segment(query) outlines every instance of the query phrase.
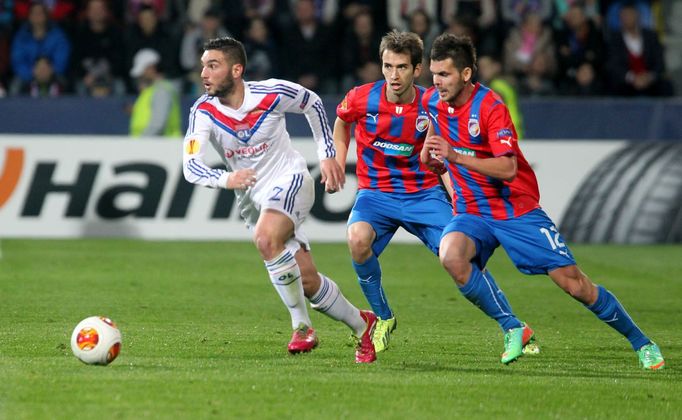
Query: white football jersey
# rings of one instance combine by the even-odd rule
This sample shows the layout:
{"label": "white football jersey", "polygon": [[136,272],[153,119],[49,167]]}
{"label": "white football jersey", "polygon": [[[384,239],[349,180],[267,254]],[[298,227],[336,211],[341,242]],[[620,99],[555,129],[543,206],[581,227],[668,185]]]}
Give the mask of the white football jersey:
{"label": "white football jersey", "polygon": [[[317,94],[295,83],[276,79],[254,82],[243,82],[245,91],[243,103],[239,109],[233,109],[221,104],[218,98],[204,95],[197,100],[190,111],[188,128],[183,144],[183,170],[185,178],[192,183],[213,188],[225,188],[229,172],[247,168],[255,169],[258,182],[245,192],[236,190],[240,210],[244,211],[249,201],[262,202],[270,184],[284,175],[308,172],[306,162],[300,153],[293,148],[285,123],[285,112],[304,113],[311,128],[317,147],[317,153],[320,160],[335,157],[336,153],[328,120],[322,102]],[[213,169],[204,162],[209,149],[217,151],[227,169]]]}

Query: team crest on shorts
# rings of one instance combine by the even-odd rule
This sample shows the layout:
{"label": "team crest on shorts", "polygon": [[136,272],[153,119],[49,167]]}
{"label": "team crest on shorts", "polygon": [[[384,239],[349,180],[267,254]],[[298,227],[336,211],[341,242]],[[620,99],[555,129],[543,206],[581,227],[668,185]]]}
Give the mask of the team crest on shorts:
{"label": "team crest on shorts", "polygon": [[417,131],[422,132],[426,131],[428,127],[429,123],[429,121],[428,116],[424,115],[419,115],[416,120],[416,127]]}
{"label": "team crest on shorts", "polygon": [[468,120],[468,131],[471,136],[476,137],[480,135],[480,127],[478,119],[473,118]]}

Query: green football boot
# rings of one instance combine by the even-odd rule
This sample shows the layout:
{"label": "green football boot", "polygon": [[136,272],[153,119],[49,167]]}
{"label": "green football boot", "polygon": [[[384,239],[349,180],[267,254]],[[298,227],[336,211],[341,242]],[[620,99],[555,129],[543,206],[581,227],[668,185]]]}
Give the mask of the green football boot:
{"label": "green football boot", "polygon": [[523,327],[519,327],[508,330],[504,335],[504,351],[501,357],[501,362],[504,364],[508,364],[516,360],[523,355]]}
{"label": "green football boot", "polygon": [[397,322],[395,317],[385,320],[378,318],[377,324],[372,339],[375,349],[377,353],[383,351],[387,349],[389,345],[391,333],[395,330],[397,326]]}
{"label": "green football boot", "polygon": [[639,358],[639,362],[643,369],[652,370],[658,370],[663,369],[665,365],[665,361],[658,346],[652,342],[648,344],[641,347],[637,352]]}

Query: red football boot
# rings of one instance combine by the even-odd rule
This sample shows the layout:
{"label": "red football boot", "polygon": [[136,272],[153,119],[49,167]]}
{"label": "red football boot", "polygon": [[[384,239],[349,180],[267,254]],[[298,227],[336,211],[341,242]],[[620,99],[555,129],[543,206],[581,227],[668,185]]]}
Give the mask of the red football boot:
{"label": "red football boot", "polygon": [[367,326],[361,337],[355,337],[357,343],[355,357],[356,363],[373,363],[376,359],[376,354],[375,347],[372,341],[373,333],[377,323],[377,317],[373,312],[361,310],[360,315],[367,324]]}
{"label": "red football boot", "polygon": [[303,352],[309,352],[318,345],[319,341],[313,328],[301,323],[293,332],[291,340],[288,345],[288,350],[291,354],[295,354]]}

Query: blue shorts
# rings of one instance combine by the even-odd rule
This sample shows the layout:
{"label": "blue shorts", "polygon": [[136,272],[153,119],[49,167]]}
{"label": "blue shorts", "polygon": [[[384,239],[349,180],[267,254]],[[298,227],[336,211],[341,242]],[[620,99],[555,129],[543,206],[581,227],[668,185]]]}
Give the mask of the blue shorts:
{"label": "blue shorts", "polygon": [[530,212],[515,218],[506,220],[498,220],[467,214],[458,214],[453,217],[443,231],[443,236],[451,232],[462,232],[474,241],[477,252],[473,262],[477,264],[481,269],[485,267],[494,250],[501,244],[519,271],[528,274],[545,274],[557,268],[576,264],[572,254],[552,221],[542,209],[536,209]]}
{"label": "blue shorts", "polygon": [[390,193],[373,190],[360,190],[357,195],[356,200],[349,217],[348,225],[361,221],[369,223],[377,234],[372,247],[374,254],[378,257],[387,245],[399,226],[419,238],[434,254],[438,255],[440,241],[443,229],[452,217],[452,206],[448,199],[445,191],[442,187],[438,186],[433,188],[412,193]]}

